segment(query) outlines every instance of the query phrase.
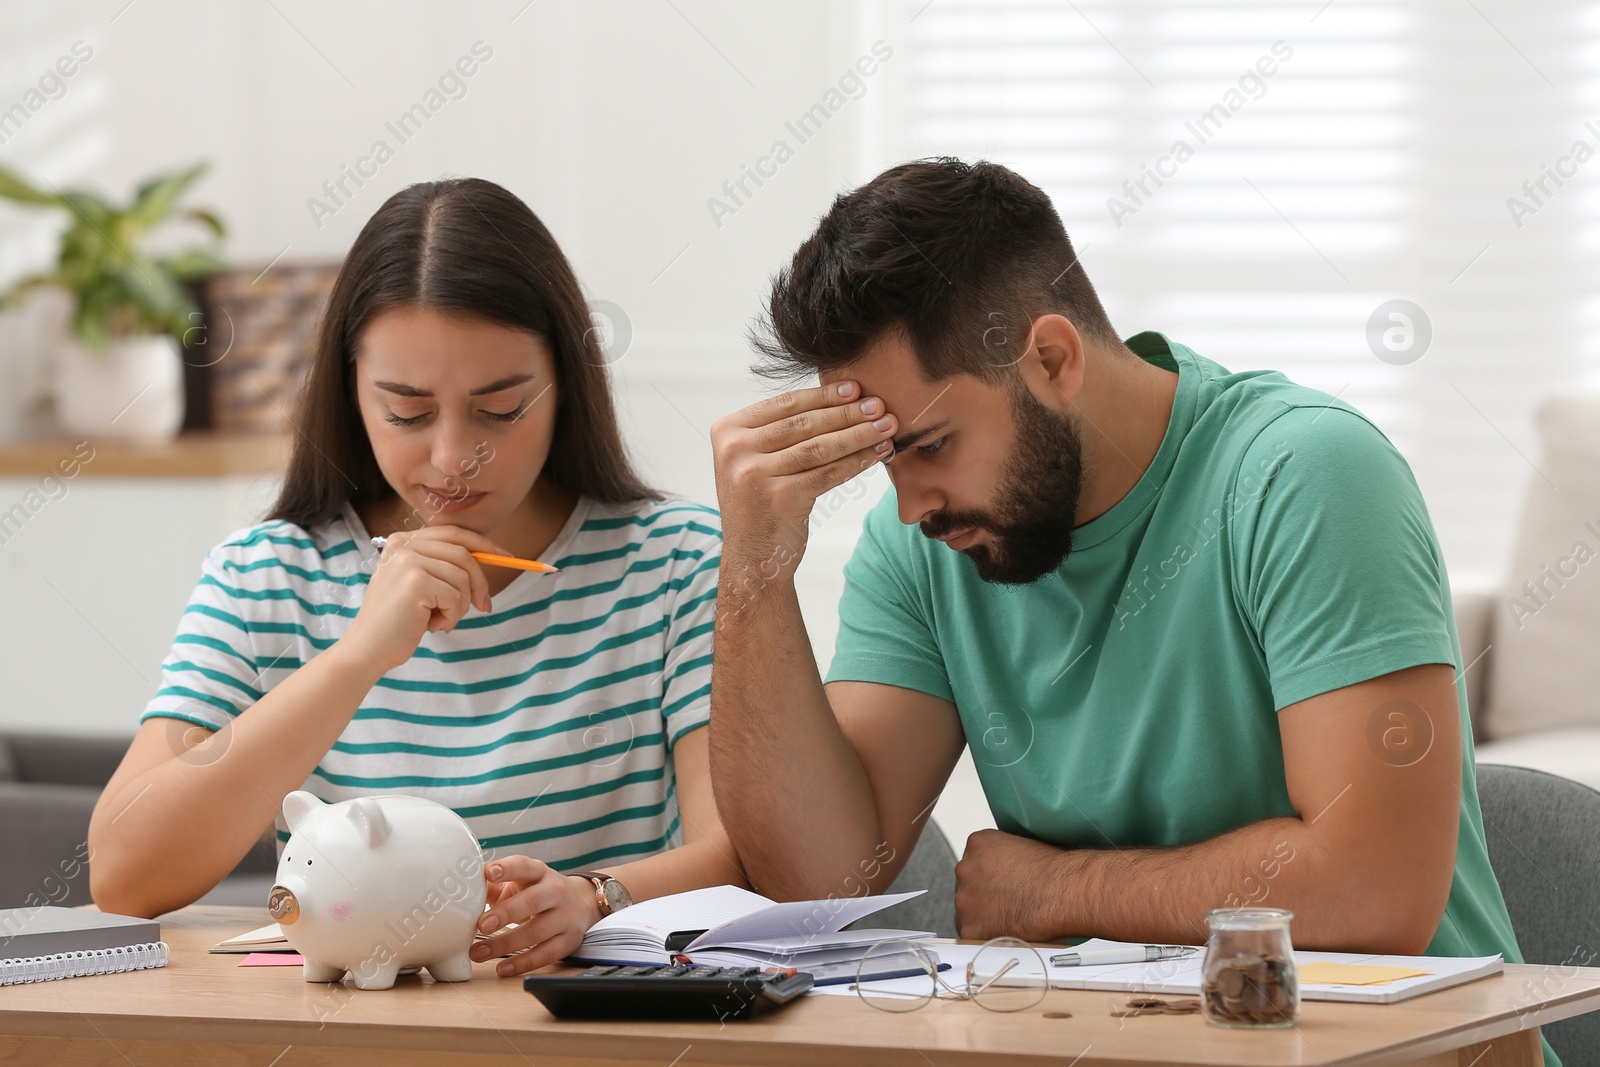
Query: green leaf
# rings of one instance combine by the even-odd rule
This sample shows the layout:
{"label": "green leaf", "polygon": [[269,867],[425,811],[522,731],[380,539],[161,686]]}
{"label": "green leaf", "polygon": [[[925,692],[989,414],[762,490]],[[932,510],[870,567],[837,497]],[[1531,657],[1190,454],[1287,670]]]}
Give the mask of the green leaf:
{"label": "green leaf", "polygon": [[184,314],[193,308],[187,293],[170,272],[140,253],[134,252],[112,273],[121,280],[123,288],[142,313],[149,324],[164,330],[171,330],[177,323],[180,330]]}
{"label": "green leaf", "polygon": [[118,213],[108,202],[94,193],[83,190],[68,190],[64,192],[62,201],[73,213],[76,223],[88,225],[104,235]]}
{"label": "green leaf", "polygon": [[12,172],[0,166],[0,196],[21,203],[29,203],[45,205],[61,205],[64,201],[54,193],[46,193],[29,184]]}
{"label": "green leaf", "polygon": [[208,167],[208,163],[202,162],[183,171],[155,179],[140,187],[127,213],[130,223],[141,229],[146,229],[160,222],[170,213],[175,202],[182,194]]}
{"label": "green leaf", "polygon": [[[119,208],[89,190],[70,190],[51,196],[0,167],[0,196],[21,202],[53,206],[67,211],[68,227],[62,232],[56,270],[26,279],[0,295],[0,308],[18,302],[23,292],[40,285],[56,285],[77,297],[71,325],[75,334],[92,350],[102,349],[111,338],[134,332],[164,332],[180,338],[196,308],[187,284],[226,267],[213,250],[195,247],[164,258],[152,258],[138,247],[141,234],[173,216],[176,203],[208,166],[202,162],[179,172],[157,177],[140,186],[128,208]],[[216,238],[226,235],[223,220],[211,211],[197,208],[184,211],[181,217],[204,225]]]}
{"label": "green leaf", "polygon": [[121,281],[107,275],[96,279],[80,291],[78,304],[73,317],[73,328],[78,337],[93,351],[103,350],[109,338],[110,332],[108,321],[109,317],[118,305],[126,301]]}
{"label": "green leaf", "polygon": [[171,258],[156,260],[157,265],[169,271],[179,281],[187,282],[203,278],[225,269],[225,263],[219,258],[204,249],[191,249]]}
{"label": "green leaf", "polygon": [[226,228],[219,216],[206,209],[189,209],[184,213],[184,217],[200,222],[210,228],[214,235],[220,238],[226,236]]}

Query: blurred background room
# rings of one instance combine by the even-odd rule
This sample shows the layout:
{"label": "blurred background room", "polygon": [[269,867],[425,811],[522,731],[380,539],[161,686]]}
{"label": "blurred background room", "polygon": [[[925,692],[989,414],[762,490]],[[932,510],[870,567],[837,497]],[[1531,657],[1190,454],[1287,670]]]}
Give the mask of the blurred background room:
{"label": "blurred background room", "polygon": [[[1419,480],[1450,566],[1483,750],[1600,784],[1600,562],[1600,224],[1600,4],[1591,0],[1239,0],[1226,4],[1153,0],[821,0],[753,5],[721,0],[471,0],[455,3],[281,0],[7,0],[0,16],[0,292],[66,263],[77,273],[19,291],[0,317],[0,734],[24,738],[0,763],[0,779],[41,778],[28,738],[125,741],[133,732],[206,551],[268,506],[291,439],[296,378],[328,284],[355,235],[384,199],[410,183],[456,175],[490,178],[526,200],[571,256],[602,333],[628,437],[653,483],[712,504],[711,422],[773,388],[750,375],[746,335],[770,281],[836,196],[898,161],[940,154],[1003,161],[1050,193],[1121,335],[1159,329],[1231,369],[1274,368],[1364,410],[1403,452]],[[803,609],[820,664],[831,655],[844,561],[887,476],[877,468],[820,502],[801,579]],[[936,812],[954,842],[991,822],[968,763]],[[63,789],[93,785],[69,744],[57,761]],[[118,294],[143,287],[145,307],[119,310]]]}

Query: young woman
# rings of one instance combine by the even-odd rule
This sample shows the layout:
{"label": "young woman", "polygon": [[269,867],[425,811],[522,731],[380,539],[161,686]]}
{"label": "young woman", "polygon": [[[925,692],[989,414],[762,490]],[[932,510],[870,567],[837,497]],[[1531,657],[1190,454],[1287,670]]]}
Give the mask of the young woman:
{"label": "young woman", "polygon": [[[333,288],[305,386],[292,463],[269,521],[233,535],[210,553],[132,747],[98,803],[90,829],[92,894],[104,910],[150,916],[191,903],[218,883],[269,828],[288,838],[278,807],[288,791],[305,788],[328,802],[395,791],[430,798],[459,812],[489,853],[486,934],[515,921],[476,949],[477,960],[514,952],[498,973],[518,974],[569,954],[608,907],[744,878],[717,817],[709,778],[706,731],[720,533],[715,511],[655,493],[635,475],[619,436],[603,363],[576,277],[549,232],[520,200],[492,182],[466,179],[413,185],[388,200],[358,235]],[[561,568],[551,575],[481,565],[473,550],[544,560]]]}

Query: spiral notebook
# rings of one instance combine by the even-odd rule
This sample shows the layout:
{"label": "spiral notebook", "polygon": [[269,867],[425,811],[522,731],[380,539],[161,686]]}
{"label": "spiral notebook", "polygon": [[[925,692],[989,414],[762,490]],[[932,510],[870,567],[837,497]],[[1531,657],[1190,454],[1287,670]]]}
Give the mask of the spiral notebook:
{"label": "spiral notebook", "polygon": [[161,967],[168,962],[169,947],[160,940],[160,924],[154,920],[55,906],[0,909],[0,986]]}

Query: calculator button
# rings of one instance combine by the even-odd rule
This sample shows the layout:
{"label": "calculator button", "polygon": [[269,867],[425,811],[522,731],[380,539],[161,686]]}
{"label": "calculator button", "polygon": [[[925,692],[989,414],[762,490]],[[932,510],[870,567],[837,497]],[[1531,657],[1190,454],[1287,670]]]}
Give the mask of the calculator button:
{"label": "calculator button", "polygon": [[579,973],[578,977],[585,977],[609,975],[618,970],[618,967],[613,965],[595,965]]}
{"label": "calculator button", "polygon": [[651,966],[624,966],[618,968],[612,972],[612,976],[616,977],[631,976],[642,976],[650,974],[658,968]]}
{"label": "calculator button", "polygon": [[663,966],[653,972],[649,977],[660,978],[668,978],[680,976],[688,972],[689,968],[681,965],[674,965],[670,966]]}

